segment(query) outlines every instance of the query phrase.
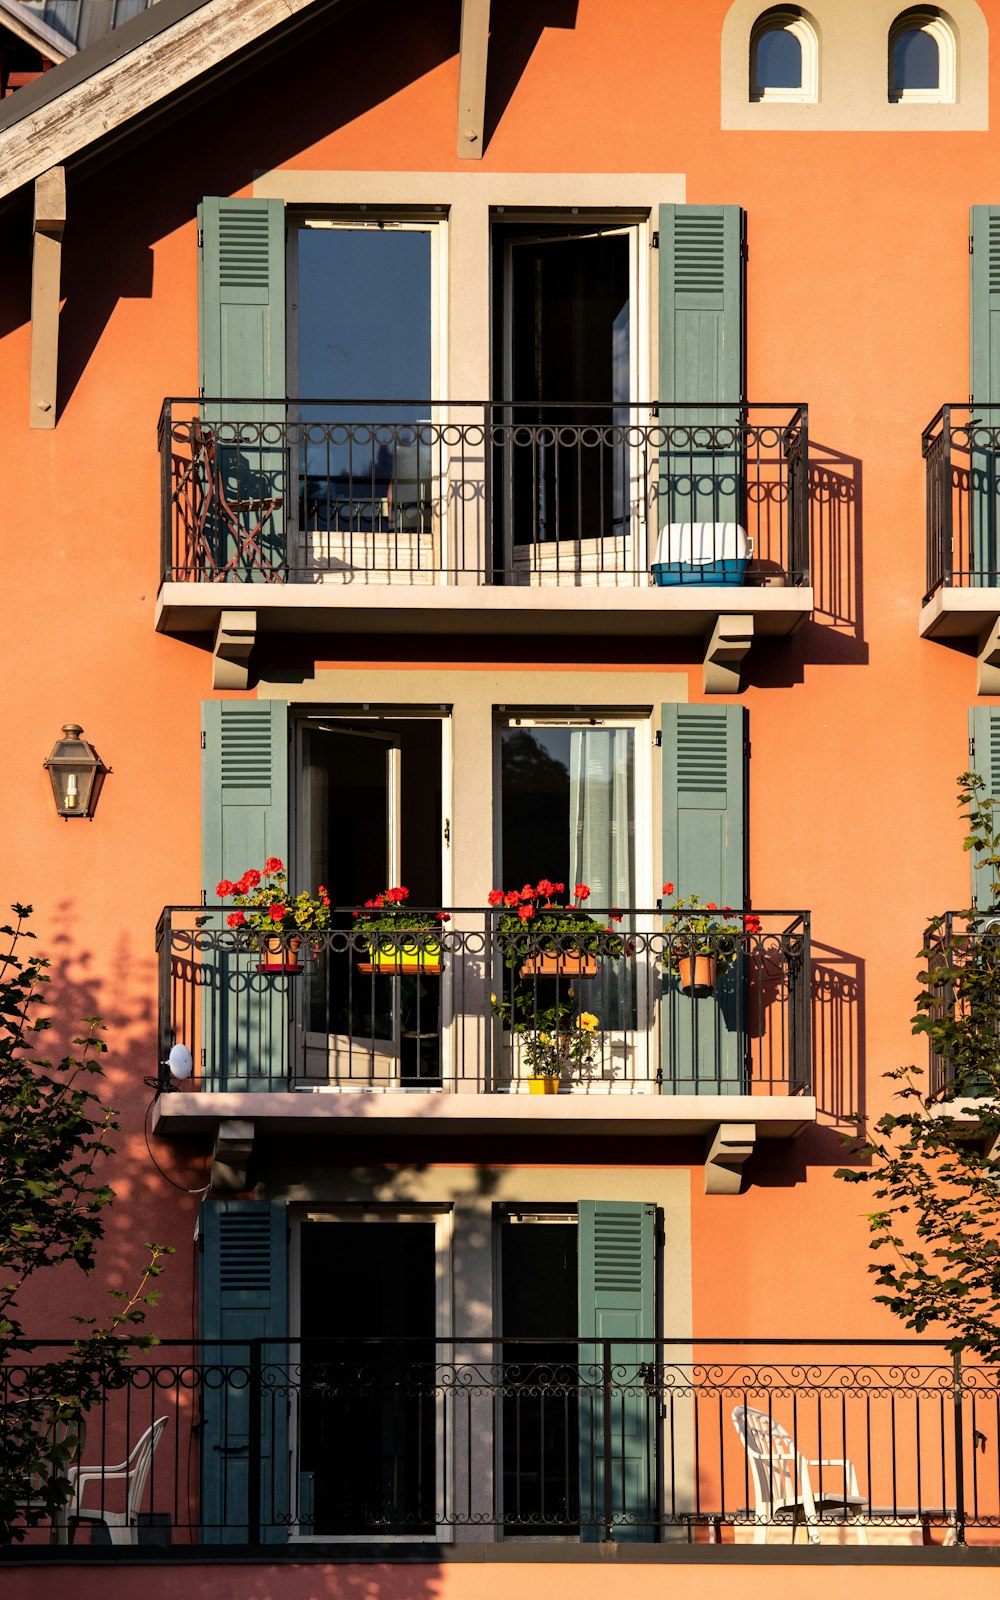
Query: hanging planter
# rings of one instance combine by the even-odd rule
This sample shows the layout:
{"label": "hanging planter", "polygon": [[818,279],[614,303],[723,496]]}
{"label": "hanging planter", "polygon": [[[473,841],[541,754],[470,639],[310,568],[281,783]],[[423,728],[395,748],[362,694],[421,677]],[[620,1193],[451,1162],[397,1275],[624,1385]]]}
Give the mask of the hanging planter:
{"label": "hanging planter", "polygon": [[257,973],[300,975],[304,969],[298,958],[298,953],[301,947],[302,940],[296,937],[284,938],[278,934],[265,937],[262,943],[263,960],[256,965]]}
{"label": "hanging planter", "polygon": [[680,957],[677,962],[677,970],[681,992],[694,997],[705,997],[714,991],[716,973],[716,961],[714,957],[703,955]]}
{"label": "hanging planter", "polygon": [[584,952],[551,952],[532,955],[520,965],[519,971],[521,978],[542,977],[571,977],[579,979],[594,979],[598,972],[597,956]]}
{"label": "hanging planter", "polygon": [[380,948],[370,949],[370,960],[357,963],[361,973],[387,976],[420,975],[439,975],[442,970],[440,943],[435,939],[428,939],[419,949],[412,945],[405,947],[396,947],[390,944]]}

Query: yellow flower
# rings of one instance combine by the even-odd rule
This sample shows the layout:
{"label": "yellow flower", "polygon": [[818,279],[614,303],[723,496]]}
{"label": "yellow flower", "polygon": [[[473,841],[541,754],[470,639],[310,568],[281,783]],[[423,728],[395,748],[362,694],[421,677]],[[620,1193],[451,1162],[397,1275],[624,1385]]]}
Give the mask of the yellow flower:
{"label": "yellow flower", "polygon": [[490,998],[492,1003],[496,1005],[497,999],[496,994],[492,993]]}
{"label": "yellow flower", "polygon": [[594,1031],[598,1026],[598,1019],[595,1015],[588,1012],[582,1012],[577,1019],[577,1026],[585,1031],[590,1032]]}
{"label": "yellow flower", "polygon": [[540,1043],[544,1045],[548,1043],[548,1035],[544,1032],[539,1034],[539,1039]]}

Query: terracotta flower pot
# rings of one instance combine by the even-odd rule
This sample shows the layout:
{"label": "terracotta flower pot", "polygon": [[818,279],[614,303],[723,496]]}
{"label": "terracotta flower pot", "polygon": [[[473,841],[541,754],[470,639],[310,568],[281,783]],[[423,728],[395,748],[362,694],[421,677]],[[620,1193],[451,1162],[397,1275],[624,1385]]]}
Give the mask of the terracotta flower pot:
{"label": "terracotta flower pot", "polygon": [[555,1094],[559,1092],[560,1078],[541,1074],[529,1076],[529,1094]]}
{"label": "terracotta flower pot", "polygon": [[716,960],[713,956],[696,955],[679,958],[677,966],[680,989],[686,994],[697,997],[703,997],[713,992],[716,974]]}
{"label": "terracotta flower pot", "polygon": [[257,966],[256,970],[260,973],[272,973],[301,974],[304,969],[297,959],[302,940],[298,937],[285,938],[280,935],[271,935],[264,938],[263,959]]}

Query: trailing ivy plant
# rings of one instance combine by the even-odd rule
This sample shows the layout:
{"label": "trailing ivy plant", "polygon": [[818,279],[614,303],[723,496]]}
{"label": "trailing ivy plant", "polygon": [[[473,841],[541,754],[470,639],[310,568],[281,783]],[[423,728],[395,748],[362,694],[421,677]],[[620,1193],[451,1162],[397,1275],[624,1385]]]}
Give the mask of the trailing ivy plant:
{"label": "trailing ivy plant", "polygon": [[89,1408],[101,1405],[107,1392],[127,1383],[130,1351],[156,1342],[141,1330],[146,1312],[158,1299],[152,1284],[162,1270],[166,1249],[153,1243],[135,1292],[110,1291],[117,1302],[103,1327],[92,1318],[76,1317],[81,1333],[55,1361],[24,1332],[17,1304],[26,1283],[44,1269],[74,1264],[88,1274],[93,1269],[113,1191],[99,1176],[100,1165],[115,1152],[109,1138],[118,1126],[115,1112],[101,1101],[95,1087],[103,1076],[101,1057],[106,1051],[99,1018],[85,1018],[86,1031],[72,1041],[73,1051],[55,1064],[33,1053],[34,1037],[52,1025],[39,1007],[49,978],[46,959],[30,951],[29,906],[14,904],[15,923],[0,926],[0,1545],[22,1540],[30,1527],[49,1522],[71,1498],[70,1467],[75,1459]]}
{"label": "trailing ivy plant", "polygon": [[836,1172],[844,1181],[870,1185],[879,1207],[869,1214],[870,1246],[879,1258],[869,1266],[879,1291],[875,1297],[917,1334],[933,1328],[947,1335],[951,1351],[970,1350],[990,1361],[1000,1360],[1000,836],[995,803],[978,775],[967,771],[959,779],[959,803],[969,831],[964,845],[989,885],[990,910],[972,908],[953,920],[939,916],[928,926],[913,1033],[925,1036],[940,1064],[940,1084],[928,1088],[924,1071],[908,1065],[885,1075],[897,1084],[898,1109],[883,1115],[857,1150],[866,1164]]}

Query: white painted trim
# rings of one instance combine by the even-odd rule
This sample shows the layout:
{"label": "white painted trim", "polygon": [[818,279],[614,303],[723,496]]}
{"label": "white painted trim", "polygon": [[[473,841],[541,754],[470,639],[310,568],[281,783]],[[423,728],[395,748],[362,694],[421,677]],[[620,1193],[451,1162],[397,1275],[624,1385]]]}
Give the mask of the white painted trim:
{"label": "white painted trim", "polygon": [[[750,100],[755,103],[765,101],[771,104],[816,103],[819,92],[819,43],[816,29],[811,20],[799,12],[776,7],[759,17],[751,30],[749,62],[750,82]],[[798,88],[756,88],[757,73],[756,69],[757,53],[760,41],[768,32],[784,30],[794,36],[800,45],[801,57],[801,76]]]}
{"label": "white painted trim", "polygon": [[64,36],[15,0],[0,0],[0,23],[30,46],[38,50],[42,56],[58,65],[76,53],[77,47]]}
{"label": "white painted trim", "polygon": [[[888,65],[889,97],[892,104],[953,104],[957,97],[957,51],[954,27],[938,12],[908,11],[901,14],[892,25],[888,39]],[[937,88],[913,89],[896,89],[893,80],[893,60],[896,42],[906,33],[924,31],[935,41],[938,52],[939,77]]]}

